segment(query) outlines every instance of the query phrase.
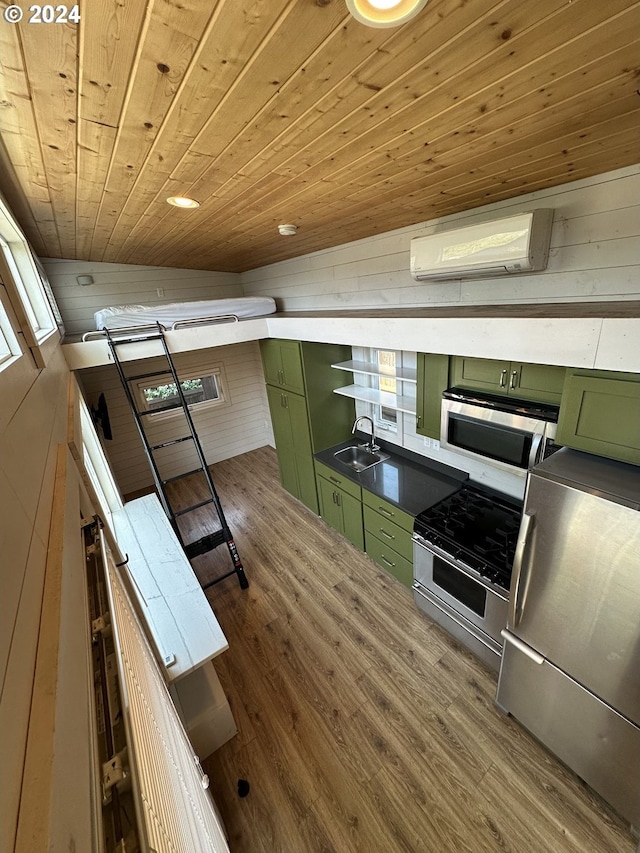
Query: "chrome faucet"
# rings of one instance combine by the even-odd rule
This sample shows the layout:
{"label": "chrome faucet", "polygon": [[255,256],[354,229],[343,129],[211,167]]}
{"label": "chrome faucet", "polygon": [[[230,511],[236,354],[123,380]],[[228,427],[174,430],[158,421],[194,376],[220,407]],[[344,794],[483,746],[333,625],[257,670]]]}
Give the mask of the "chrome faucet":
{"label": "chrome faucet", "polygon": [[371,434],[371,438],[369,442],[362,445],[363,449],[373,452],[377,451],[381,448],[375,443],[375,432],[373,419],[368,416],[360,416],[354,421],[352,429],[352,434],[355,434],[357,428],[360,422],[364,420],[370,422]]}

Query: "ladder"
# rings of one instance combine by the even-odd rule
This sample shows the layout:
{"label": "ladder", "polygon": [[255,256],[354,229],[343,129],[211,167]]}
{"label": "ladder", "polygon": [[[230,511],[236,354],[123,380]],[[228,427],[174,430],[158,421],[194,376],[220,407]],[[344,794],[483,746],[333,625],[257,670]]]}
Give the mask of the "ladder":
{"label": "ladder", "polygon": [[[165,338],[163,326],[158,322],[153,326],[136,326],[115,330],[103,329],[149,462],[160,502],[189,561],[226,543],[233,566],[230,571],[203,585],[205,589],[235,574],[242,589],[248,588],[249,584],[237,549],[211,476],[176,369]],[[118,347],[149,341],[158,341],[169,368],[127,376],[118,353]],[[171,375],[177,391],[179,406],[169,405],[146,410],[138,408],[132,384],[144,379]],[[145,429],[145,421],[148,416],[164,411],[177,411],[181,408],[184,418],[185,434],[157,444],[152,444]],[[160,463],[157,457],[158,451],[183,442],[191,442],[198,464],[195,468],[185,473],[166,478],[162,477]],[[177,519],[206,506],[213,506],[221,528],[192,542],[186,544]],[[203,475],[206,497],[190,506],[173,509],[167,488],[168,484],[199,474]]]}

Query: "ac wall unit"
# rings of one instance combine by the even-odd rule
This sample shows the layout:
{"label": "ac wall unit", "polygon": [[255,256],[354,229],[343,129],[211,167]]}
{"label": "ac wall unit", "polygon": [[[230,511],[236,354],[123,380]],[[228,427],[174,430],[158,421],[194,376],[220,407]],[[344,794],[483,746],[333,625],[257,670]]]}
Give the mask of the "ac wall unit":
{"label": "ac wall unit", "polygon": [[508,217],[445,231],[411,240],[411,275],[418,281],[492,277],[505,274],[528,272],[545,269],[548,259],[553,213],[552,209],[539,209],[526,213],[516,214]]}

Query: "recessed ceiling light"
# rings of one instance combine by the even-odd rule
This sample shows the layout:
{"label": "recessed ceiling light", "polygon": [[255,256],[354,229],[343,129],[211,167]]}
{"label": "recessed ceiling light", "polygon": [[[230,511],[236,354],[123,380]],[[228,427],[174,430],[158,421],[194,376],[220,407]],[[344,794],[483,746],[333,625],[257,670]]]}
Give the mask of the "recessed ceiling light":
{"label": "recessed ceiling light", "polygon": [[429,0],[346,0],[346,4],[353,17],[361,23],[373,27],[390,27],[397,26],[413,18],[426,4]]}
{"label": "recessed ceiling light", "polygon": [[171,197],[167,198],[167,202],[172,205],[178,207],[188,209],[192,209],[197,208],[200,206],[199,202],[187,197],[178,197]]}

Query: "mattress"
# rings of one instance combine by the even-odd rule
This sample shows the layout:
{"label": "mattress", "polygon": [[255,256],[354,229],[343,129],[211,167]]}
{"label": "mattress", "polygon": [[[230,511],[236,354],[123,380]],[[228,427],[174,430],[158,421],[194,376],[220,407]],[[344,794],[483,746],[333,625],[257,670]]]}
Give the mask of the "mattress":
{"label": "mattress", "polygon": [[113,306],[102,309],[94,314],[96,329],[110,328],[109,329],[152,324],[159,321],[165,328],[170,328],[174,323],[187,320],[234,315],[239,318],[249,318],[274,313],[276,309],[275,301],[270,297],[238,297],[232,298],[161,304],[148,306],[134,305]]}

